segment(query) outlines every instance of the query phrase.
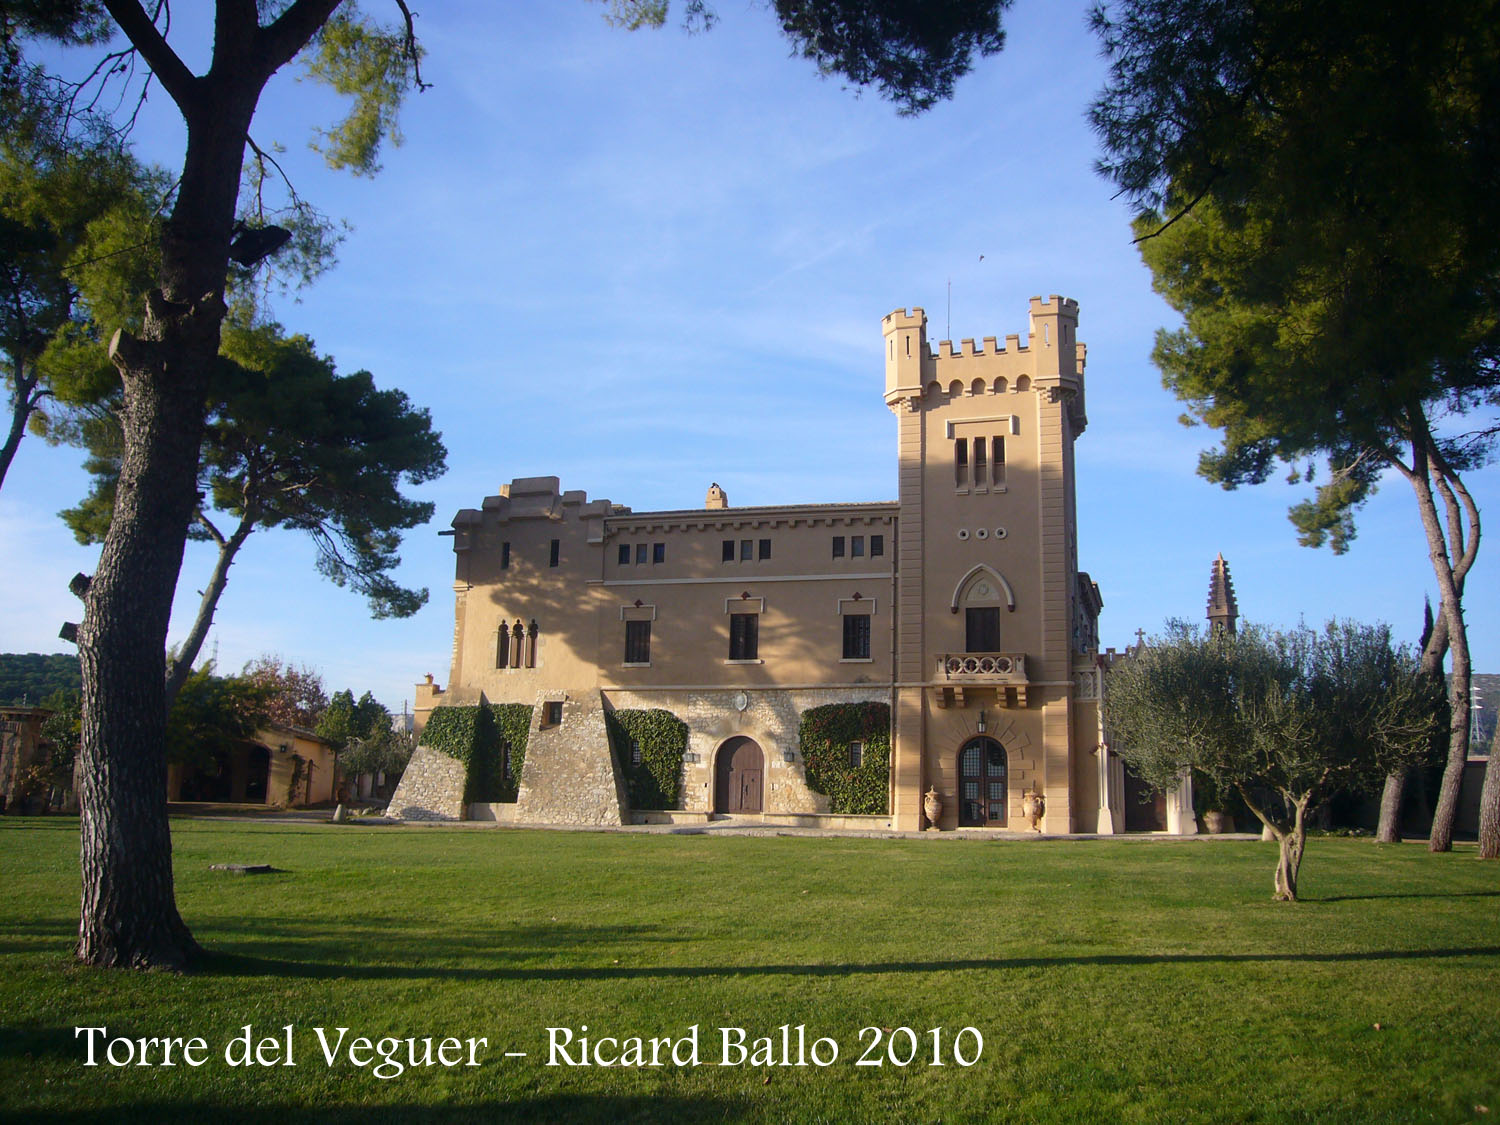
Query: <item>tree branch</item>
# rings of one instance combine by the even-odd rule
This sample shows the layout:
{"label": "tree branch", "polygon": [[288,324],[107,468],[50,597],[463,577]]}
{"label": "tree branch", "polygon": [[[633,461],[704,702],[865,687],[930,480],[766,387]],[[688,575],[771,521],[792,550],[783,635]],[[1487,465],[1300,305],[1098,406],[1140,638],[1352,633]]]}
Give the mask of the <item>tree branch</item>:
{"label": "tree branch", "polygon": [[137,0],[103,0],[105,7],[145,61],[182,112],[186,115],[197,99],[202,80],[193,74],[168,44]]}
{"label": "tree branch", "polygon": [[298,54],[329,19],[342,0],[296,0],[272,24],[260,29],[257,35],[258,54],[264,74],[268,77]]}

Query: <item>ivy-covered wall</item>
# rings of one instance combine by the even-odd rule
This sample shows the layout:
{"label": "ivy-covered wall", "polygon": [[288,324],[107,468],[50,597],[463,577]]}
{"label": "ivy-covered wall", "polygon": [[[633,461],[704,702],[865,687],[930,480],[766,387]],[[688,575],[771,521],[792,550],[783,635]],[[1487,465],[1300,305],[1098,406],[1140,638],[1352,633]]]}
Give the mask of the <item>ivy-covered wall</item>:
{"label": "ivy-covered wall", "polygon": [[[682,765],[688,741],[688,726],[670,712],[662,709],[618,710],[605,713],[612,749],[626,778],[631,808],[641,810],[668,810],[678,808]],[[639,765],[632,765],[631,746],[638,744],[642,757]]]}
{"label": "ivy-covered wall", "polygon": [[[890,750],[890,705],[880,702],[831,704],[802,712],[799,728],[799,743],[809,787],[829,797],[829,812],[837,814],[887,814]],[[851,766],[849,745],[856,740],[864,743],[862,765]]]}
{"label": "ivy-covered wall", "polygon": [[[440,751],[466,766],[465,802],[515,802],[533,707],[524,704],[482,705],[473,706],[442,706],[435,708],[421,734],[420,745]],[[511,779],[506,779],[502,766],[508,749],[511,763]]]}
{"label": "ivy-covered wall", "polygon": [[495,799],[502,802],[516,802],[523,768],[530,727],[532,722],[534,707],[528,704],[512,703],[491,705],[491,709],[500,737],[500,750],[508,750],[511,769],[510,779],[501,778],[500,795]]}

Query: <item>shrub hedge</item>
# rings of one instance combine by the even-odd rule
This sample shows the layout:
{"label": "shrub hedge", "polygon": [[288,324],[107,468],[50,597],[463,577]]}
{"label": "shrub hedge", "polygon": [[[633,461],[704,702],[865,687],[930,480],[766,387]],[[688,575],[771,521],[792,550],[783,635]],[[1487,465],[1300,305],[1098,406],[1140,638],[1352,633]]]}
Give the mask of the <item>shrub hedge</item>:
{"label": "shrub hedge", "polygon": [[[890,743],[890,707],[883,702],[833,704],[811,709],[802,714],[799,727],[799,743],[809,787],[828,796],[832,813],[865,814],[884,814],[888,812],[888,794]],[[852,741],[864,742],[862,765],[855,767],[850,764],[849,746]]]}
{"label": "shrub hedge", "polygon": [[[441,706],[432,711],[418,744],[441,752],[466,765],[465,802],[515,802],[533,707],[523,704],[482,705],[472,706]],[[509,751],[512,777],[507,781],[502,765]]]}
{"label": "shrub hedge", "polygon": [[[662,709],[606,711],[606,722],[613,751],[626,777],[631,808],[645,810],[665,810],[678,808],[683,758],[687,747],[688,731],[687,725],[670,712]],[[639,745],[642,759],[640,765],[632,765],[630,752],[633,744]]]}

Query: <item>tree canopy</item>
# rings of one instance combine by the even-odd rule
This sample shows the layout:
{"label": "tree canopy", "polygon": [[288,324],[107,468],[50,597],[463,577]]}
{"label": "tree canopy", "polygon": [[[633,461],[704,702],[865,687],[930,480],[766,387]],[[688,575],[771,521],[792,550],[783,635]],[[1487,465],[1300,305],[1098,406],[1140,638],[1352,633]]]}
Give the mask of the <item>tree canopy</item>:
{"label": "tree canopy", "polygon": [[1280,842],[1274,897],[1295,901],[1309,811],[1333,793],[1367,791],[1394,769],[1422,762],[1429,756],[1441,695],[1410,649],[1392,643],[1389,627],[1331,621],[1321,633],[1304,627],[1278,633],[1248,625],[1235,634],[1171,622],[1166,632],[1120,660],[1106,678],[1105,725],[1111,745],[1144,781],[1162,790],[1175,786],[1188,768],[1206,775],[1217,790],[1234,790]]}
{"label": "tree canopy", "polygon": [[[1355,535],[1355,511],[1388,472],[1411,483],[1441,599],[1433,662],[1452,651],[1449,758],[1431,844],[1447,849],[1467,745],[1470,667],[1461,596],[1479,547],[1480,515],[1463,477],[1493,456],[1500,392],[1500,136],[1500,3],[1439,0],[1431,6],[1368,5],[1349,0],[1122,1],[1097,7],[1093,20],[1111,63],[1110,80],[1091,111],[1105,150],[1099,168],[1137,208],[1136,234],[1158,290],[1183,317],[1183,328],[1160,332],[1154,355],[1167,384],[1222,440],[1200,460],[1201,474],[1228,487],[1265,481],[1279,462],[1314,490],[1289,513],[1303,543],[1343,551]],[[1489,771],[1483,800],[1481,852],[1500,856],[1500,771]]]}

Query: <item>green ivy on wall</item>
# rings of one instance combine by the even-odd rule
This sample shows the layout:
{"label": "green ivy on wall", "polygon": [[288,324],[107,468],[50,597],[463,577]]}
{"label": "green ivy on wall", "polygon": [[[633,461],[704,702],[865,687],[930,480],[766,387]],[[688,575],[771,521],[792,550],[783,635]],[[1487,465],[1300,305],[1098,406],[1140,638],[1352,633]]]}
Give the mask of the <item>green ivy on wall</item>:
{"label": "green ivy on wall", "polygon": [[[890,741],[890,706],[882,702],[833,704],[811,709],[802,714],[799,729],[799,742],[808,784],[812,789],[829,797],[831,814],[884,814],[888,812]],[[849,747],[854,740],[864,743],[862,765],[851,766]]]}
{"label": "green ivy on wall", "polygon": [[[643,810],[668,810],[678,808],[682,765],[688,739],[688,727],[671,712],[662,709],[606,711],[606,722],[613,751],[626,777],[631,808]],[[638,745],[641,753],[640,765],[632,765],[631,745]]]}
{"label": "green ivy on wall", "polygon": [[[516,800],[533,707],[524,704],[480,705],[471,706],[440,706],[433,711],[422,733],[419,744],[439,751],[466,765],[465,802],[512,802]],[[507,779],[502,766],[508,751],[511,764],[511,777]]]}

